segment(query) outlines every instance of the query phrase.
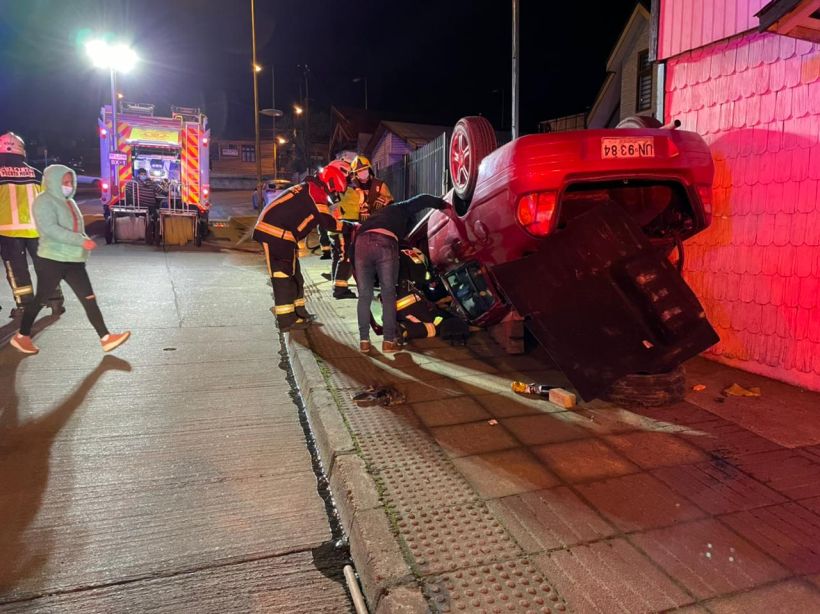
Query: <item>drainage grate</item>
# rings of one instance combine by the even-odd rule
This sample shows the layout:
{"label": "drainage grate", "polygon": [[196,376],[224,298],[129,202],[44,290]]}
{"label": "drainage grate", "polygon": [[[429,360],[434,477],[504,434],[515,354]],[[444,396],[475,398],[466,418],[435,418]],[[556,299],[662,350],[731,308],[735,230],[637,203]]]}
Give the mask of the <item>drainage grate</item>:
{"label": "drainage grate", "polygon": [[427,578],[424,587],[424,593],[433,612],[483,612],[497,614],[512,612],[532,612],[545,613],[566,611],[566,605],[556,592],[528,559],[519,559],[500,563],[470,568]]}

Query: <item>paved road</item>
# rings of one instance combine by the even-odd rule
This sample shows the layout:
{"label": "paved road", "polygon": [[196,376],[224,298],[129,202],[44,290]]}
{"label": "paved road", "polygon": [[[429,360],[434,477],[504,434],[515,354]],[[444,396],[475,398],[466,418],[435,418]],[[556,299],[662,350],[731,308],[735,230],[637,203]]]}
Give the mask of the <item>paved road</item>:
{"label": "paved road", "polygon": [[[131,328],[135,337],[113,356],[105,358],[75,298],[68,299],[68,312],[56,322],[43,321],[46,327],[36,338],[42,353],[25,359],[5,344],[10,325],[0,331],[0,612],[342,612],[351,610],[341,576],[342,559],[330,545],[331,531],[300,421],[283,371],[278,368],[280,344],[268,310],[270,299],[256,255],[190,249],[165,252],[141,245],[100,246],[88,266],[110,329]],[[4,281],[0,286],[1,318],[5,318],[12,299]]]}

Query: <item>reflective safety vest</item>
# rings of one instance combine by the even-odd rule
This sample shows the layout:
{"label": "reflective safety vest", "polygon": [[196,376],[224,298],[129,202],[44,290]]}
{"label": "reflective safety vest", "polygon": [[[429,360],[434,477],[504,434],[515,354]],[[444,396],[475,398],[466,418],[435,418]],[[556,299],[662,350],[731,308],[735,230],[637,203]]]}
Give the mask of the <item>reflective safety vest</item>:
{"label": "reflective safety vest", "polygon": [[[32,182],[26,182],[19,174],[20,168],[1,166],[0,171],[0,236],[27,238],[37,238],[38,234],[35,225],[32,211],[34,201],[40,190],[31,168]],[[18,172],[18,176],[13,179],[5,171],[13,171]]]}

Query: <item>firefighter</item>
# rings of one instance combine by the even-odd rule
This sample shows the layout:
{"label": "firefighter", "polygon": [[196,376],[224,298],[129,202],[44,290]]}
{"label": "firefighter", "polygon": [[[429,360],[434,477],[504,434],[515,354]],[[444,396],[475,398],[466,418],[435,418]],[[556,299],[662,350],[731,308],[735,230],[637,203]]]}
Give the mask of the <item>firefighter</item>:
{"label": "firefighter", "polygon": [[302,276],[298,259],[298,242],[306,237],[317,225],[333,231],[341,230],[342,223],[334,218],[329,209],[330,202],[337,199],[347,189],[348,179],[341,170],[333,166],[326,166],[314,176],[308,176],[305,181],[286,190],[262,210],[254,228],[253,238],[261,243],[264,249],[273,292],[275,306],[272,310],[276,317],[280,331],[306,328],[315,317],[306,311]]}
{"label": "firefighter", "polygon": [[393,202],[394,199],[386,183],[374,176],[372,166],[368,158],[359,154],[351,164],[351,171],[352,177],[351,184],[358,195],[358,212],[360,221],[364,221],[375,211]]}
{"label": "firefighter", "polygon": [[[333,298],[338,299],[358,298],[349,287],[349,280],[352,275],[352,264],[350,260],[349,246],[353,224],[360,221],[359,212],[359,193],[350,185],[343,195],[334,211],[336,217],[346,222],[343,232],[331,234],[332,248],[332,263],[331,280],[333,284]],[[330,164],[337,164],[351,179],[351,163],[342,157]]]}
{"label": "firefighter", "polygon": [[[37,171],[25,163],[26,154],[24,141],[14,133],[9,132],[0,136],[0,250],[7,279],[15,301],[15,307],[11,312],[11,318],[22,318],[24,310],[34,299],[34,292],[26,254],[28,252],[36,272],[39,262],[37,254],[39,236],[35,227],[32,211],[34,200],[40,192],[40,182]],[[58,287],[53,297],[48,301],[54,315],[64,312],[63,297]]]}

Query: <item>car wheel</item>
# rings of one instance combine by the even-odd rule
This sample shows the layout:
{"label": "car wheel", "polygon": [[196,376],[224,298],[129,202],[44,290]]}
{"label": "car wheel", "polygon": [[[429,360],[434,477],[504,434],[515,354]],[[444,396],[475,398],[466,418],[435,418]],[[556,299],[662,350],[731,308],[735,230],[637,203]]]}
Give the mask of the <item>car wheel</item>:
{"label": "car wheel", "polygon": [[632,116],[629,116],[620,121],[615,128],[644,129],[656,129],[661,128],[663,124],[655,118],[650,116],[645,116],[636,115]]}
{"label": "car wheel", "polygon": [[460,119],[457,123],[451,137],[449,153],[449,165],[451,177],[455,193],[460,199],[467,201],[471,199],[476,185],[479,166],[482,160],[497,147],[496,136],[491,124],[486,118],[479,116],[471,116]]}
{"label": "car wheel", "polygon": [[671,371],[657,374],[632,374],[624,376],[615,382],[602,397],[609,401],[627,407],[633,406],[652,407],[658,407],[675,403],[683,400],[686,392],[686,381],[684,368],[679,366]]}
{"label": "car wheel", "polygon": [[106,244],[111,244],[114,238],[113,233],[113,228],[114,218],[113,214],[109,214],[109,215],[105,221],[105,238]]}

